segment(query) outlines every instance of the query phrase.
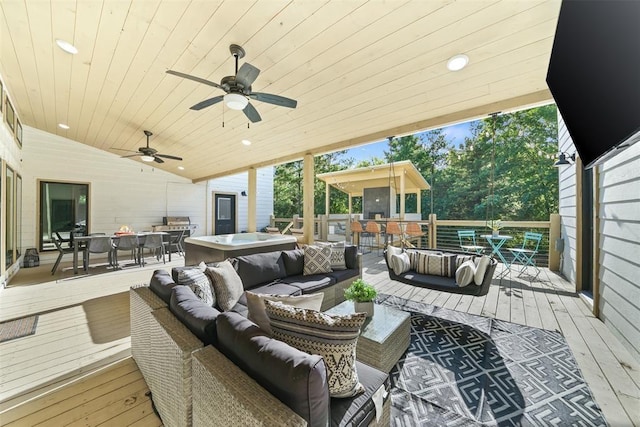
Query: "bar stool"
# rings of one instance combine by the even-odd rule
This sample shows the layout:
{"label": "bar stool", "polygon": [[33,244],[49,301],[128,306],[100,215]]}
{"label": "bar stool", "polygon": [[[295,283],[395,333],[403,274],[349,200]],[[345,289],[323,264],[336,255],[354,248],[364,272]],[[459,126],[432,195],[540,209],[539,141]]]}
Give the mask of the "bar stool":
{"label": "bar stool", "polygon": [[400,236],[402,235],[402,231],[398,222],[392,221],[387,223],[385,231],[386,236],[391,236],[391,243],[389,244],[393,245],[394,237],[396,235]]}
{"label": "bar stool", "polygon": [[356,240],[357,242],[357,247],[360,248],[361,244],[361,238],[362,234],[364,231],[362,227],[362,224],[358,221],[354,221],[350,223],[350,227],[352,234],[352,239]]}
{"label": "bar stool", "polygon": [[415,222],[409,222],[406,227],[405,234],[409,237],[408,241],[412,238],[420,237],[424,234],[419,224]]}
{"label": "bar stool", "polygon": [[374,221],[368,221],[365,228],[369,242],[369,247],[372,248],[374,243],[373,240],[375,236],[376,240],[377,254],[380,255],[380,245],[378,244],[379,240],[380,231],[380,227],[378,223]]}

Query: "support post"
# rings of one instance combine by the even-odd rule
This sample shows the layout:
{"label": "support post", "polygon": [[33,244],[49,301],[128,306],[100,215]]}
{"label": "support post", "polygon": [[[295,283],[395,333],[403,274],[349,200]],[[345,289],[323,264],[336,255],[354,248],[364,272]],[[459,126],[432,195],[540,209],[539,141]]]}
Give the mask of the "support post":
{"label": "support post", "polygon": [[405,175],[404,170],[403,170],[400,176],[400,220],[404,222],[405,214]]}
{"label": "support post", "polygon": [[257,230],[256,218],[257,214],[257,171],[254,167],[250,167],[248,171],[248,217],[247,232],[256,232]]}
{"label": "support post", "polygon": [[418,190],[416,194],[417,198],[417,213],[421,214],[421,190]]}
{"label": "support post", "polygon": [[305,242],[311,245],[314,241],[314,162],[314,158],[312,154],[309,153],[304,155],[303,176],[303,229]]}
{"label": "support post", "polygon": [[560,238],[561,231],[561,218],[559,214],[550,214],[549,242],[548,265],[550,270],[555,271],[560,271],[560,252],[556,248],[556,240]]}
{"label": "support post", "polygon": [[433,213],[429,215],[429,248],[433,249],[437,247],[437,215]]}

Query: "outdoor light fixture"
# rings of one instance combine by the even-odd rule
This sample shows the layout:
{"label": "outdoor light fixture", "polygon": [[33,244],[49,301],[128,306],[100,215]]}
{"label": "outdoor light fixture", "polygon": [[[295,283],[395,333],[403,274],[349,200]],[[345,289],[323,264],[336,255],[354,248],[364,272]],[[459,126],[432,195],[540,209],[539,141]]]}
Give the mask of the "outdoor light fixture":
{"label": "outdoor light fixture", "polygon": [[458,54],[450,58],[447,63],[447,68],[451,71],[457,71],[461,70],[466,67],[469,61],[469,57],[466,55],[462,54]]}
{"label": "outdoor light fixture", "polygon": [[560,152],[559,155],[558,160],[552,166],[556,167],[571,165],[573,161],[574,163],[576,158],[576,153],[574,153],[570,155],[569,154],[565,152]]}
{"label": "outdoor light fixture", "polygon": [[247,192],[243,190],[242,192],[241,190],[241,196],[245,197],[247,196]]}
{"label": "outdoor light fixture", "polygon": [[228,108],[235,110],[243,110],[248,104],[248,99],[243,95],[236,93],[229,93],[223,96],[224,101]]}
{"label": "outdoor light fixture", "polygon": [[59,48],[68,53],[73,54],[77,54],[78,52],[77,48],[70,43],[64,40],[60,39],[56,39],[56,44],[57,44]]}
{"label": "outdoor light fixture", "polygon": [[152,162],[154,161],[154,157],[152,156],[143,155],[140,157],[143,162]]}

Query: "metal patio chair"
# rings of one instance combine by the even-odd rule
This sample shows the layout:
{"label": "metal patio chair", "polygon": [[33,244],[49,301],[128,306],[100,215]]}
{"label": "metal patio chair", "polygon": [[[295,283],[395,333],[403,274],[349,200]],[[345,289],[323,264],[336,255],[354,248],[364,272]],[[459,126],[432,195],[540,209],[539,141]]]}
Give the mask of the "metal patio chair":
{"label": "metal patio chair", "polygon": [[539,275],[540,271],[536,264],[535,257],[538,253],[540,244],[543,236],[541,233],[529,232],[525,232],[523,243],[521,248],[509,248],[509,251],[513,254],[513,259],[511,262],[511,267],[518,263],[522,266],[520,270],[519,276],[522,275],[529,266],[533,267],[536,272],[534,279]]}
{"label": "metal patio chair", "polygon": [[484,251],[485,247],[477,244],[476,239],[476,235],[474,230],[458,230],[457,232],[459,241],[459,245],[461,249],[465,252],[469,253],[480,254]]}

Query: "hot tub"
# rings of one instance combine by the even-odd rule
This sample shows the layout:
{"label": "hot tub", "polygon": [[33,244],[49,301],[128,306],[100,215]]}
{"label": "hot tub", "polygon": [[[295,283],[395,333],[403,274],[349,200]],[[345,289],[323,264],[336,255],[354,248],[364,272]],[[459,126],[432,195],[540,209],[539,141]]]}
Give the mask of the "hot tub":
{"label": "hot tub", "polygon": [[185,258],[185,265],[194,265],[198,264],[202,261],[206,262],[214,262],[226,260],[226,258],[256,253],[294,249],[297,241],[295,237],[287,235],[282,235],[257,232],[253,233],[244,233],[221,235],[214,235],[195,237],[189,237],[184,240]]}

